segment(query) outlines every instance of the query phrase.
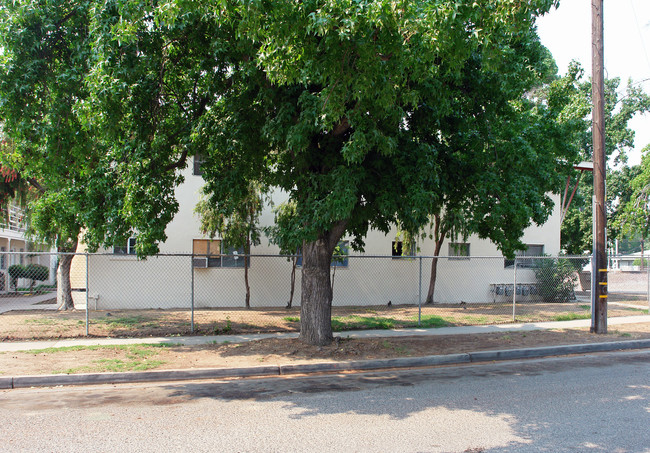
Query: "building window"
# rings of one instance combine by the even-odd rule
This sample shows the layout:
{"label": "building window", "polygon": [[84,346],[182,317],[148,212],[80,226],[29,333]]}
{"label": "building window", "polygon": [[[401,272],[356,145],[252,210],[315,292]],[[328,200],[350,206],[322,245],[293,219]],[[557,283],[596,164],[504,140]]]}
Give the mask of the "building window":
{"label": "building window", "polygon": [[245,262],[250,269],[250,256],[247,261],[244,258],[244,247],[236,248],[223,246],[222,267],[237,268],[244,268]]}
{"label": "building window", "polygon": [[195,175],[199,176],[203,174],[203,169],[202,167],[205,161],[205,158],[203,154],[198,153],[194,155],[193,162],[193,175]]}
{"label": "building window", "polygon": [[120,246],[113,246],[113,253],[117,255],[136,255],[136,248],[135,250],[136,242],[136,238],[128,238],[126,245]]}
{"label": "building window", "polygon": [[243,246],[240,248],[228,247],[220,240],[195,239],[193,242],[193,264],[195,268],[221,267],[226,268],[243,268],[247,260],[247,266],[250,267],[250,256],[246,261],[243,256],[244,252]]}
{"label": "building window", "polygon": [[[7,267],[6,255],[3,253],[4,254],[0,255],[0,269],[6,269]],[[6,247],[0,247],[0,252],[6,252]]]}
{"label": "building window", "polygon": [[470,255],[470,243],[464,243],[450,242],[449,245],[449,251],[448,256],[453,259],[469,259]]}
{"label": "building window", "polygon": [[[517,267],[524,268],[530,268],[535,267],[540,260],[536,260],[531,258],[526,259],[525,257],[533,257],[544,256],[544,245],[534,244],[527,244],[525,250],[519,250],[515,252],[515,256],[517,261]],[[504,259],[504,267],[514,267],[514,260]]]}
{"label": "building window", "polygon": [[391,246],[391,255],[394,259],[398,259],[408,257],[415,256],[416,252],[415,248],[415,244],[411,244],[410,248],[407,250],[405,250],[403,241],[392,241]]}
{"label": "building window", "polygon": [[194,239],[193,242],[193,265],[198,268],[217,267],[221,267],[221,240]]}
{"label": "building window", "polygon": [[25,264],[24,261],[24,249],[22,248],[20,248],[20,257],[19,259],[20,265],[24,265]]}

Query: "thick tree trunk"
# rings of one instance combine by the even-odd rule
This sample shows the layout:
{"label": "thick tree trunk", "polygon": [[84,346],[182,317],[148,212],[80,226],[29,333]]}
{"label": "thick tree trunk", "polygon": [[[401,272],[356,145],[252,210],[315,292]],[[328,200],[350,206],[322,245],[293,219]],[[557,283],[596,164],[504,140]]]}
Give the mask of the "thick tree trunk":
{"label": "thick tree trunk", "polygon": [[74,255],[62,255],[60,259],[58,271],[60,286],[61,284],[59,307],[60,310],[70,310],[74,309],[74,303],[72,297],[72,291],[70,277],[70,272],[72,261]]}
{"label": "thick tree trunk", "polygon": [[292,259],[292,269],[290,283],[290,295],[288,303],[286,307],[287,309],[292,308],[292,303],[294,295],[295,289],[295,279],[297,263],[297,258],[295,255]]}
{"label": "thick tree trunk", "polygon": [[303,254],[301,306],[301,326],[300,337],[301,341],[314,345],[322,346],[331,343],[333,339],[331,323],[331,312],[332,290],[330,278],[330,266],[334,250],[345,229],[346,222],[339,222],[333,226],[332,230],[322,235],[315,241],[303,243]]}
{"label": "thick tree trunk", "polygon": [[[60,310],[70,310],[74,309],[74,302],[72,296],[72,290],[70,276],[70,270],[74,255],[68,253],[76,253],[78,242],[76,238],[74,241],[66,241],[65,246],[59,246],[59,251],[65,254],[61,255],[57,271],[57,284],[59,285],[58,298],[58,306]],[[89,272],[87,268],[85,272]]]}

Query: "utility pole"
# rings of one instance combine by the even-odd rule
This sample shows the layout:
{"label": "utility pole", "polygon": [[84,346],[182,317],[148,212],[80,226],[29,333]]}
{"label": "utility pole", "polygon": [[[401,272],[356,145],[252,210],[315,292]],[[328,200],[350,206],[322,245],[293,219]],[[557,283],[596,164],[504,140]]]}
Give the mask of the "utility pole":
{"label": "utility pole", "polygon": [[603,0],[592,0],[592,98],[593,102],[592,129],[594,172],[594,208],[593,212],[594,220],[593,245],[593,270],[592,277],[595,281],[592,293],[592,319],[591,332],[601,334],[607,334],[607,280],[606,235],[605,190],[606,169],[605,146],[604,99],[604,75]]}

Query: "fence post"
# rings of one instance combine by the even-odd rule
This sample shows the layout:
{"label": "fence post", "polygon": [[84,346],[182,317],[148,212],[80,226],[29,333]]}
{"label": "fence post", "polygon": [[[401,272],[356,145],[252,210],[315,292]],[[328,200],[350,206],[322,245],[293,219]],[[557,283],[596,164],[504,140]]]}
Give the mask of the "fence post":
{"label": "fence post", "polygon": [[515,255],[514,264],[514,273],[513,294],[513,298],[512,317],[514,323],[516,319],[516,297],[517,289],[516,291],[517,285],[517,258]]}
{"label": "fence post", "polygon": [[89,336],[89,256],[88,252],[85,253],[86,267],[86,286],[85,290],[86,304],[86,336]]}
{"label": "fence post", "polygon": [[[596,314],[595,299],[594,295],[596,291],[596,282],[597,274],[595,268],[596,261],[593,253],[590,257],[590,261],[591,277],[590,286],[591,294],[590,292],[591,306],[591,332],[594,333],[594,327],[596,323]],[[594,217],[594,223],[595,221],[595,215]]]}
{"label": "fence post", "polygon": [[194,333],[194,272],[193,259],[193,255],[190,255],[190,261],[191,267],[190,265],[191,273],[191,333]]}
{"label": "fence post", "polygon": [[420,256],[419,259],[419,287],[418,308],[418,327],[422,326],[421,325],[421,316],[422,294],[422,256]]}

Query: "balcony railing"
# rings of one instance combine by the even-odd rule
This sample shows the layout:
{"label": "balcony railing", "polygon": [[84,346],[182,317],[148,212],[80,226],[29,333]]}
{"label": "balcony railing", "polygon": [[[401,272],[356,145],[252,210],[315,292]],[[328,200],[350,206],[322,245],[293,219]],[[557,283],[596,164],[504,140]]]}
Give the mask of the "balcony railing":
{"label": "balcony railing", "polygon": [[24,210],[14,205],[9,205],[7,213],[3,213],[0,223],[0,228],[21,233],[25,233],[25,226],[24,222],[25,216]]}

